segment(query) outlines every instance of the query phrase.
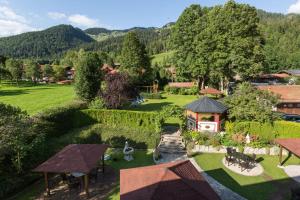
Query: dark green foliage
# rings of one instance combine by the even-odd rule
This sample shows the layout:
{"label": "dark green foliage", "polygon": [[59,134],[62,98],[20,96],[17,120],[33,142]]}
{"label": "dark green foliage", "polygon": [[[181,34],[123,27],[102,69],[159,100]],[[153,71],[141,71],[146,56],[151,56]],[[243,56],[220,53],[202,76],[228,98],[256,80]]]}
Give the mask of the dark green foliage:
{"label": "dark green foliage", "polygon": [[122,125],[116,126],[96,124],[89,129],[82,132],[78,140],[82,143],[87,141],[91,141],[93,143],[104,143],[109,145],[114,148],[123,148],[127,140],[130,146],[140,149],[154,149],[158,143],[160,138],[160,134],[153,131],[148,131],[138,128],[134,128]]}
{"label": "dark green foliage", "polygon": [[149,78],[147,75],[151,74],[150,61],[145,49],[144,45],[140,42],[135,32],[129,32],[125,37],[122,48],[121,56],[120,60],[121,64],[121,66],[120,70],[129,74],[129,75],[135,83],[141,83],[145,82],[145,78]]}
{"label": "dark green foliage", "polygon": [[78,101],[70,104],[63,107],[57,107],[48,109],[34,116],[33,117],[37,129],[41,130],[43,132],[49,137],[53,137],[58,136],[64,134],[70,130],[72,129],[81,127],[79,122],[79,124],[77,124],[75,117],[80,109],[86,108],[87,106],[85,102]]}
{"label": "dark green foliage", "polygon": [[152,112],[129,111],[127,110],[108,110],[90,109],[82,110],[77,114],[75,123],[79,126],[85,126],[90,124],[97,123],[103,124],[114,127],[122,126],[126,127],[130,127],[134,129],[139,129],[147,131],[160,132],[162,127],[162,121],[161,117],[158,113]]}
{"label": "dark green foliage", "polygon": [[61,55],[65,51],[72,48],[79,46],[80,44],[89,43],[93,41],[93,39],[87,35],[81,30],[70,25],[58,25],[42,31],[32,32],[22,34],[10,37],[0,38],[0,54],[10,57],[27,58],[48,58]]}
{"label": "dark green foliage", "polygon": [[251,135],[256,135],[260,137],[260,139],[269,141],[268,142],[268,143],[272,143],[274,138],[299,138],[300,136],[300,125],[299,123],[283,121],[274,121],[273,124],[268,123],[250,122],[239,122],[231,123],[231,125],[226,125],[227,128],[226,131],[228,134],[239,133],[248,133]]}
{"label": "dark green foliage", "polygon": [[19,79],[21,79],[22,75],[23,66],[21,61],[19,60],[14,59],[10,58],[11,59],[7,59],[5,63],[5,67],[6,69],[9,73],[11,78],[17,82],[18,82]]}
{"label": "dark green foliage", "polygon": [[95,98],[98,93],[100,89],[101,83],[101,77],[100,66],[102,66],[102,62],[99,58],[99,57],[96,53],[86,52],[81,52],[83,51],[79,52],[78,61],[76,64],[75,88],[76,93],[78,97],[84,100],[90,101]]}
{"label": "dark green foliage", "polygon": [[224,103],[228,106],[229,110],[229,119],[239,121],[254,121],[263,123],[266,122],[271,122],[278,118],[277,114],[271,109],[276,106],[278,102],[278,97],[271,93],[267,91],[261,91],[254,87],[249,83],[243,83],[238,86],[233,95],[228,96],[224,99]]}
{"label": "dark green foliage", "polygon": [[32,60],[27,60],[27,62],[26,60],[24,64],[25,70],[25,76],[30,79],[34,82],[37,82],[38,79],[41,78],[41,70],[37,62],[36,62]]}
{"label": "dark green foliage", "polygon": [[145,93],[140,93],[140,97],[141,96],[145,99],[162,99],[162,97],[161,93],[149,93],[143,92]]}
{"label": "dark green foliage", "polygon": [[52,66],[48,64],[46,64],[45,66],[44,64],[43,72],[42,73],[44,77],[52,77],[54,75],[54,71]]}

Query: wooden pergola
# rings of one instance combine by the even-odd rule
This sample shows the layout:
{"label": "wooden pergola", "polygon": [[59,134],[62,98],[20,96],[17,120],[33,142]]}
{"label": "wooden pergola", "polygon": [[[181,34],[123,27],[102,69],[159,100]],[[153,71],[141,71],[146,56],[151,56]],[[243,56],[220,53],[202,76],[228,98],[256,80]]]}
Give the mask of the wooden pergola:
{"label": "wooden pergola", "polygon": [[63,149],[52,157],[43,163],[33,170],[35,172],[43,172],[45,180],[45,186],[47,195],[50,195],[50,190],[49,186],[48,173],[56,173],[60,174],[65,173],[80,173],[84,174],[84,189],[87,196],[89,195],[89,180],[88,175],[93,169],[97,168],[99,160],[102,160],[102,169],[104,173],[104,154],[108,147],[108,145],[104,144],[70,144]]}
{"label": "wooden pergola", "polygon": [[294,138],[290,139],[275,139],[275,143],[276,143],[280,146],[279,159],[280,165],[283,165],[282,156],[283,158],[283,149],[285,149],[290,153],[291,153],[300,158],[300,138]]}

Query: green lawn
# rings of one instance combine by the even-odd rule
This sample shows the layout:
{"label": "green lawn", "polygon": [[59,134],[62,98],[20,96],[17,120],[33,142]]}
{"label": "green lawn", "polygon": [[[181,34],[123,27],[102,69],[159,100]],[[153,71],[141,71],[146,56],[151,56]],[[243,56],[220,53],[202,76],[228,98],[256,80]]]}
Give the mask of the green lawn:
{"label": "green lawn", "polygon": [[69,103],[75,98],[75,94],[72,86],[50,85],[40,85],[34,86],[21,84],[19,87],[6,84],[0,84],[0,102],[13,105],[13,106],[17,106],[24,110],[26,110],[30,115],[35,114],[47,108],[53,107]]}
{"label": "green lawn", "polygon": [[127,107],[126,109],[134,110],[139,111],[160,111],[163,106],[170,105],[177,105],[182,107],[193,101],[197,99],[197,96],[193,95],[181,95],[165,94],[166,93],[162,94],[163,99],[146,99],[146,102],[142,103],[143,104],[136,106],[138,107]]}
{"label": "green lawn", "polygon": [[[273,199],[274,195],[283,199],[288,199],[290,192],[290,187],[297,185],[294,181],[287,176],[283,170],[277,167],[278,163],[278,156],[259,156],[258,159],[263,167],[264,169],[264,174],[254,177],[248,177],[237,174],[227,169],[222,163],[222,159],[224,158],[224,154],[201,154],[194,157],[199,165],[203,169],[211,176],[224,185],[246,198],[251,200],[264,199]],[[291,157],[284,165],[293,164],[300,164],[300,159],[293,157]]]}

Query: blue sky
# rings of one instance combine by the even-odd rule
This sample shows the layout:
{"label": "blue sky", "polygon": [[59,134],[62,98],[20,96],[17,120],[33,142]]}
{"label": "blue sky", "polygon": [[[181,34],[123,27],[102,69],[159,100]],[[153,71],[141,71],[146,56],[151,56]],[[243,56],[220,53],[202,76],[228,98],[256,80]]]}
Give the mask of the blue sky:
{"label": "blue sky", "polygon": [[[224,4],[227,0],[0,0],[0,36],[4,36],[18,34],[24,32],[44,29],[51,26],[59,24],[71,24],[77,27],[84,29],[91,27],[103,27],[113,29],[122,29],[137,26],[149,27],[152,26],[159,27],[171,21],[175,21],[185,8],[192,4],[199,4],[203,6],[211,6],[220,4]],[[237,0],[237,2],[246,3],[261,9],[272,12],[289,13],[300,13],[300,0]]]}

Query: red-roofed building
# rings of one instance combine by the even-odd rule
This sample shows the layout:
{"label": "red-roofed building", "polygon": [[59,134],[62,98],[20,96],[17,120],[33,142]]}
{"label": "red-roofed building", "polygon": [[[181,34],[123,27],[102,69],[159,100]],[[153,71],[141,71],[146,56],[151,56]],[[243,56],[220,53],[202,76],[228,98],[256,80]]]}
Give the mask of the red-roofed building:
{"label": "red-roofed building", "polygon": [[262,90],[269,91],[280,96],[280,102],[277,106],[277,111],[282,112],[288,114],[300,114],[300,85],[269,85],[267,86],[257,86],[258,89]]}
{"label": "red-roofed building", "polygon": [[197,170],[190,161],[178,161],[180,162],[175,162],[151,166],[120,170],[120,200],[192,200],[216,200],[220,199],[216,193],[201,174]]}

